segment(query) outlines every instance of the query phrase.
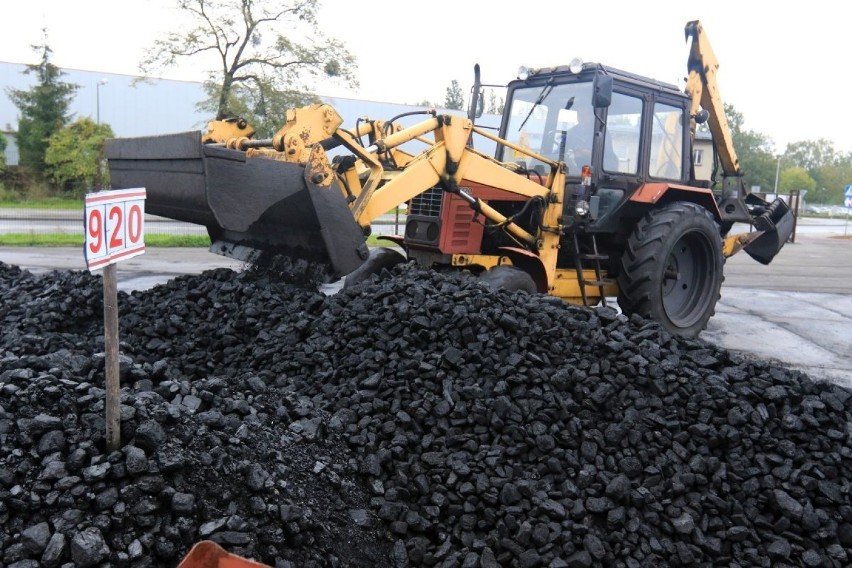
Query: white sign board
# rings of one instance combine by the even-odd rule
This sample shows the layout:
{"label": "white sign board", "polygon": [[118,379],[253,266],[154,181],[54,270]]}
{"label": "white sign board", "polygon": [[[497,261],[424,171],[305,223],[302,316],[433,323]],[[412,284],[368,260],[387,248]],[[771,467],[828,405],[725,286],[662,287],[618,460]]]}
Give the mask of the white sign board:
{"label": "white sign board", "polygon": [[144,208],[146,192],[145,188],[137,188],[97,192],[85,195],[85,236],[84,253],[88,270],[95,270],[144,253]]}
{"label": "white sign board", "polygon": [[852,185],[847,185],[845,188],[845,206],[848,208],[852,208]]}

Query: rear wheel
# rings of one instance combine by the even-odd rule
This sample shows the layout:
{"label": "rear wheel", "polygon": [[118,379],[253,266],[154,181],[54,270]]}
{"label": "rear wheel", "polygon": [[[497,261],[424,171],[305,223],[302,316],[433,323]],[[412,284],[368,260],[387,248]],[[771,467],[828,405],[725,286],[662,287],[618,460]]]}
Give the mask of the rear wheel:
{"label": "rear wheel", "polygon": [[714,313],[722,282],[724,261],[721,239],[717,224],[705,209],[692,203],[674,203],[650,212],[639,222],[629,237],[621,260],[618,304],[626,314],[636,314],[656,320],[671,333],[687,337],[695,337],[702,331]]}
{"label": "rear wheel", "polygon": [[375,274],[380,274],[384,270],[390,270],[395,266],[406,261],[406,257],[397,250],[385,247],[378,247],[371,250],[368,259],[360,266],[345,277],[343,285],[344,289],[368,279]]}
{"label": "rear wheel", "polygon": [[537,292],[537,288],[533,279],[527,272],[513,266],[495,266],[485,272],[480,276],[480,280],[486,283],[491,287],[495,289],[502,289],[510,292],[519,291],[523,291],[531,294]]}

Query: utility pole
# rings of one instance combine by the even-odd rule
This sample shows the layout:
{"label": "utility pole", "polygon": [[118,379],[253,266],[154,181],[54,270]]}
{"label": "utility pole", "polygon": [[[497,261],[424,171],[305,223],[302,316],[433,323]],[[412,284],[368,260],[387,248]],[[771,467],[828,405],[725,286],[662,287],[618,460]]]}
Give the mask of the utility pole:
{"label": "utility pole", "polygon": [[780,165],[782,157],[782,155],[778,155],[777,160],[777,164],[775,181],[774,192],[777,197],[778,194],[779,181],[780,173]]}
{"label": "utility pole", "polygon": [[100,87],[108,83],[108,80],[104,78],[97,82],[96,87],[96,124],[99,125],[100,123]]}

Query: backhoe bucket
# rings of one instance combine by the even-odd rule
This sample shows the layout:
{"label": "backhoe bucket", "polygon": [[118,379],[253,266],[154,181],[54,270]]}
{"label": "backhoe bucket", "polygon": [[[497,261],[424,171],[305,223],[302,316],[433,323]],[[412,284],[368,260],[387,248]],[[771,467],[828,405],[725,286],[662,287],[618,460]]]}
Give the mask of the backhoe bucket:
{"label": "backhoe bucket", "polygon": [[[780,197],[763,209],[764,212],[754,218],[753,223],[755,229],[764,233],[748,245],[744,249],[752,258],[765,265],[769,264],[790,238],[795,226],[795,219],[793,213],[785,202]],[[766,202],[751,194],[745,198],[748,204],[766,205]]]}
{"label": "backhoe bucket", "polygon": [[244,152],[201,143],[201,132],[186,132],[159,136],[106,140],[105,149],[113,189],[146,188],[146,213],[205,226],[212,241],[211,251],[253,263],[263,253],[273,253],[327,265],[334,276],[342,276],[360,266],[369,254],[362,229],[357,225],[335,178],[326,176],[316,169],[326,158],[319,147],[307,166],[260,157],[247,157]]}

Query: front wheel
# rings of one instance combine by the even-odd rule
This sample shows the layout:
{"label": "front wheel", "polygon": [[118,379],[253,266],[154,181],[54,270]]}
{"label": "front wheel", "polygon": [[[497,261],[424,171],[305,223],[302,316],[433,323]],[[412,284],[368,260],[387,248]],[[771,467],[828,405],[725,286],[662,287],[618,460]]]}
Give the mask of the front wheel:
{"label": "front wheel", "polygon": [[531,294],[537,293],[537,289],[534,279],[526,272],[513,266],[503,265],[498,265],[486,271],[480,276],[480,280],[495,290],[505,290],[509,292],[522,291]]}
{"label": "front wheel", "polygon": [[623,312],[654,319],[672,334],[687,337],[695,337],[703,330],[715,311],[723,278],[724,260],[720,233],[716,222],[704,208],[691,203],[675,203],[651,211],[639,222],[630,235],[621,259],[618,302]]}

